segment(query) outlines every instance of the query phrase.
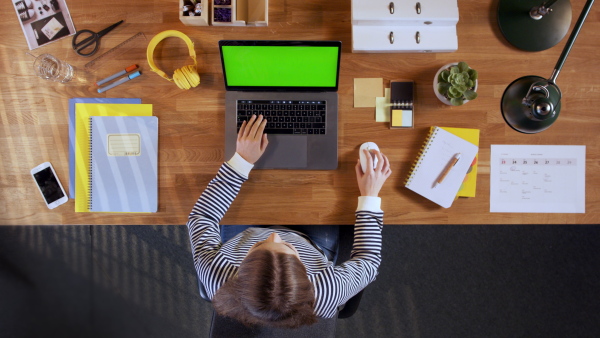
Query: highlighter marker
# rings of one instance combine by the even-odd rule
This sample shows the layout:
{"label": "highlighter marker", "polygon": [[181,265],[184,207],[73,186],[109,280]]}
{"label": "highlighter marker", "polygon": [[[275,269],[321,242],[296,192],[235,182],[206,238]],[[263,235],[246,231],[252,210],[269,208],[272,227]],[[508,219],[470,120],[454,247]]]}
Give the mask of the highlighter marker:
{"label": "highlighter marker", "polygon": [[120,71],[108,77],[97,82],[96,83],[97,86],[99,86],[116,78],[120,76],[130,72],[138,68],[139,67],[135,64],[133,64],[125,69],[125,70]]}
{"label": "highlighter marker", "polygon": [[133,73],[116,81],[104,87],[97,89],[98,93],[101,93],[105,91],[115,87],[119,85],[137,77],[141,75],[141,71],[137,71]]}

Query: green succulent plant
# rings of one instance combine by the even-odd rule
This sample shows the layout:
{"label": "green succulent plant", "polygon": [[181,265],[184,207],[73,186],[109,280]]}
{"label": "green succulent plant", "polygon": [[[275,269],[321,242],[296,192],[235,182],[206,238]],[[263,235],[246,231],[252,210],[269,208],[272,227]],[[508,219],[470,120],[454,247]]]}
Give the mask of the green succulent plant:
{"label": "green succulent plant", "polygon": [[473,100],[477,97],[477,93],[474,91],[475,83],[478,77],[477,71],[469,67],[466,62],[461,61],[456,65],[442,71],[439,75],[437,89],[440,94],[448,98],[452,105],[458,106],[463,104],[465,100]]}

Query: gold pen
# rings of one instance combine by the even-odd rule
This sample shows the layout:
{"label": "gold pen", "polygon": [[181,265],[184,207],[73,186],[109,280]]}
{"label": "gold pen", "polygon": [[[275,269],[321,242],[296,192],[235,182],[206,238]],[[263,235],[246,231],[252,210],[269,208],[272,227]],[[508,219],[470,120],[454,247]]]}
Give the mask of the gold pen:
{"label": "gold pen", "polygon": [[448,164],[444,170],[437,179],[434,184],[433,187],[434,189],[439,183],[440,185],[453,167],[454,167],[461,157],[461,156],[460,152],[454,155],[454,156]]}

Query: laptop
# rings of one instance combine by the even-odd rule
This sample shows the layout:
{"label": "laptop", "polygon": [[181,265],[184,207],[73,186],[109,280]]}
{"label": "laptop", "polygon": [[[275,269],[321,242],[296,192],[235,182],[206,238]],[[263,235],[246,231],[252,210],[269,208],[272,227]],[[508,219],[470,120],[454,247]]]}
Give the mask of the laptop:
{"label": "laptop", "polygon": [[225,158],[228,159],[235,154],[237,133],[244,120],[248,120],[254,114],[262,114],[268,121],[265,131],[268,136],[269,144],[264,154],[255,164],[255,168],[264,169],[285,169],[332,170],[337,168],[338,105],[338,90],[341,48],[341,41],[289,41],[221,40],[219,46],[226,90],[225,135]]}

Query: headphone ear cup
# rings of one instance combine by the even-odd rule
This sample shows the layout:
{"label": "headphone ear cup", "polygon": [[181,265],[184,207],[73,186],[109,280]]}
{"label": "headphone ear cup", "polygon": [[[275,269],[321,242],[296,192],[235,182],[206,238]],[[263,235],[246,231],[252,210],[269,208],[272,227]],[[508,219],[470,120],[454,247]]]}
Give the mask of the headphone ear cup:
{"label": "headphone ear cup", "polygon": [[200,83],[200,77],[196,69],[196,65],[189,65],[176,70],[174,71],[173,79],[177,86],[182,89],[189,89],[198,86]]}
{"label": "headphone ear cup", "polygon": [[177,69],[176,71],[175,69],[173,76],[173,80],[177,86],[181,89],[190,89],[191,87],[189,83],[183,74],[181,69]]}
{"label": "headphone ear cup", "polygon": [[197,71],[196,65],[189,65],[184,67],[183,68],[183,73],[188,81],[192,87],[197,87],[200,83],[200,77],[198,72]]}

